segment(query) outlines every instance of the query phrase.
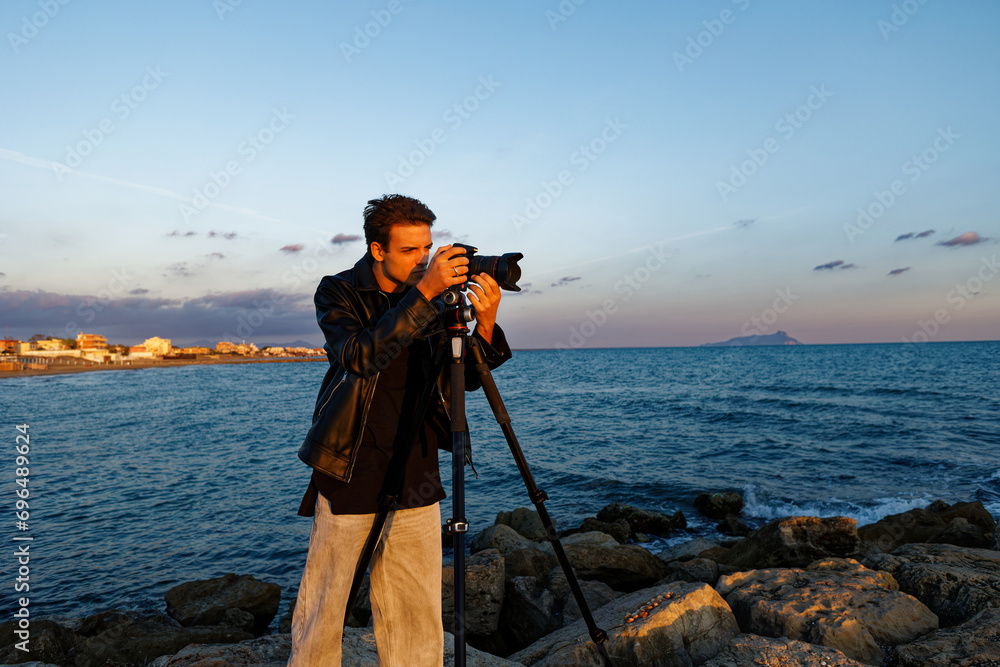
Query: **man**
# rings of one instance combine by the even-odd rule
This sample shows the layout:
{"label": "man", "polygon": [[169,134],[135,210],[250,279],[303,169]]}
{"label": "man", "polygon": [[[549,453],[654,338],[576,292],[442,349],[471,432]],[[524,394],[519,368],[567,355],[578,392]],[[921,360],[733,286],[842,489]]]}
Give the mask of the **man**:
{"label": "man", "polygon": [[[443,633],[441,621],[441,523],[439,502],[444,496],[438,471],[437,448],[451,446],[447,407],[450,395],[447,366],[432,380],[433,353],[444,334],[434,299],[449,287],[469,282],[468,298],[477,315],[474,336],[478,338],[491,368],[510,358],[510,349],[495,319],[502,292],[493,277],[483,274],[470,276],[464,249],[444,245],[431,256],[431,226],[436,216],[420,201],[396,194],[369,201],[363,223],[369,252],[351,269],[322,279],[315,295],[317,317],[326,339],[325,348],[330,364],[319,391],[312,426],[298,456],[314,469],[298,514],[314,517],[308,554],[293,617],[291,667],[339,666],[344,615],[358,557],[371,527],[392,457],[405,462],[404,486],[372,558],[370,590],[380,665],[439,666],[443,663]],[[413,424],[419,394],[430,384],[435,392],[423,424]],[[470,365],[465,368],[468,391],[481,385]]]}

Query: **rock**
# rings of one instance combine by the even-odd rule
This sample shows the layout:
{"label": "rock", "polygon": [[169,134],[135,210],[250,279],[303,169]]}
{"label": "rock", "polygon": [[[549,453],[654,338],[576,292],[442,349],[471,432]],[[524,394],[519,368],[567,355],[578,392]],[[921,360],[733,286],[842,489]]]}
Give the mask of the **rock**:
{"label": "rock", "polygon": [[[512,662],[503,658],[480,651],[468,645],[466,651],[466,667],[522,667],[520,663]],[[454,646],[454,637],[450,632],[445,632],[443,636],[444,638],[444,656],[443,667],[455,667]],[[345,661],[344,667],[349,667]]]}
{"label": "rock", "polygon": [[756,569],[772,567],[804,567],[818,559],[852,557],[858,554],[859,542],[855,519],[844,517],[822,518],[803,516],[776,519],[753,531],[744,539],[727,551],[713,549],[701,556],[741,569]]}
{"label": "rock", "polygon": [[729,604],[743,632],[773,637],[780,636],[836,648],[850,658],[872,665],[880,665],[886,657],[879,644],[897,645],[911,641],[938,628],[938,618],[918,600],[897,590],[896,581],[885,573],[868,569],[853,559],[828,559],[813,563],[806,569],[769,569],[735,573],[721,578],[716,589]]}
{"label": "rock", "polygon": [[668,563],[670,571],[665,580],[669,582],[675,581],[702,582],[714,586],[720,575],[718,566],[715,562],[708,559],[697,558],[688,561]]}
{"label": "rock", "polygon": [[717,530],[725,534],[740,536],[747,536],[753,531],[745,522],[735,515],[729,513],[717,526]]}
{"label": "rock", "polygon": [[505,557],[509,554],[519,550],[538,547],[539,545],[521,535],[511,527],[504,524],[497,524],[480,532],[472,541],[469,549],[472,554],[489,549],[494,549],[498,551]]}
{"label": "rock", "polygon": [[173,655],[189,644],[196,643],[235,643],[254,637],[249,632],[221,625],[182,627],[179,622],[160,612],[121,612],[113,610],[97,614],[84,620],[80,632],[83,636],[75,648],[75,666],[80,667],[103,667],[107,662],[142,665],[160,656]]}
{"label": "rock", "polygon": [[[489,636],[496,631],[504,598],[505,579],[504,574],[504,558],[496,549],[488,549],[477,553],[466,559],[465,594],[465,622],[467,635]],[[454,567],[447,567],[442,570],[442,619],[445,630],[452,632],[454,628]]]}
{"label": "rock", "polygon": [[[561,567],[556,567],[550,574],[548,580],[548,588],[553,595],[561,612],[562,620],[560,625],[566,625],[583,617],[582,611],[569,586],[568,580]],[[577,580],[591,614],[613,600],[625,595],[600,581]]]}
{"label": "rock", "polygon": [[683,561],[699,557],[701,553],[708,549],[714,548],[719,546],[718,544],[709,540],[702,538],[696,538],[692,540],[666,549],[658,553],[658,557],[665,562],[669,562],[677,560]]}
{"label": "rock", "polygon": [[930,539],[929,543],[941,543],[974,548],[989,548],[991,540],[981,528],[970,523],[962,517],[956,517],[946,526],[943,532]]}
{"label": "rock", "polygon": [[27,629],[29,634],[27,638],[29,653],[16,648],[16,644],[21,642],[25,639],[14,635],[18,621],[7,621],[0,625],[0,663],[20,663],[27,656],[38,662],[65,664],[69,662],[69,657],[78,640],[74,632],[60,624],[50,620],[35,620],[29,618],[30,625]]}
{"label": "rock", "polygon": [[751,634],[745,634],[737,637],[719,654],[704,664],[703,667],[757,667],[761,665],[772,667],[866,667],[864,663],[849,658],[836,649],[785,638],[767,638]]}
{"label": "rock", "polygon": [[554,555],[535,548],[529,548],[512,552],[505,556],[505,579],[521,576],[532,576],[544,580],[552,569],[558,565],[558,561]]}
{"label": "rock", "polygon": [[992,516],[985,509],[980,501],[950,505],[941,501],[936,501],[925,509],[915,509],[902,513],[888,516],[873,524],[860,527],[858,533],[861,539],[885,552],[890,552],[903,544],[914,543],[928,543],[945,531],[950,523],[957,518],[962,518],[970,524],[979,527],[986,536],[992,531],[995,524]]}
{"label": "rock", "polygon": [[993,539],[992,544],[992,550],[996,551],[1000,551],[1000,524],[994,527]]}
{"label": "rock", "polygon": [[[720,652],[739,631],[732,613],[718,594],[706,584],[677,584],[666,587],[648,588],[620,598],[594,612],[596,624],[608,632],[609,638],[605,645],[615,665],[699,665]],[[510,660],[527,665],[547,666],[562,665],[603,665],[598,650],[590,639],[585,622],[581,619],[540,639],[530,646],[510,656]],[[627,622],[638,609],[645,609],[646,616]]]}
{"label": "rock", "polygon": [[694,503],[695,507],[700,513],[709,518],[719,520],[724,519],[728,514],[738,515],[744,507],[744,500],[740,494],[732,492],[710,494],[706,493],[699,494],[695,499]]}
{"label": "rock", "polygon": [[605,533],[615,538],[615,540],[621,544],[626,544],[631,534],[631,528],[628,522],[623,519],[619,519],[613,523],[604,522],[592,517],[587,517],[582,522],[578,532],[588,532],[597,531]]}
{"label": "rock", "polygon": [[[615,589],[628,592],[647,587],[663,578],[668,572],[666,565],[650,552],[642,547],[634,545],[620,545],[611,537],[603,533],[591,532],[568,536],[563,542],[563,546],[577,577],[581,579],[595,579],[603,582]],[[552,549],[551,545],[545,545],[547,553]]]}
{"label": "rock", "polygon": [[[495,525],[507,525],[524,537],[532,541],[547,541],[549,538],[537,511],[525,507],[521,507],[509,512],[499,512],[495,521]],[[550,518],[555,528],[555,520]]]}
{"label": "rock", "polygon": [[278,632],[281,633],[290,633],[291,629],[291,625],[296,604],[298,598],[293,598],[288,604],[287,612],[280,618]]}
{"label": "rock", "polygon": [[606,506],[598,513],[596,518],[600,521],[612,524],[620,520],[624,520],[630,525],[630,534],[645,533],[661,536],[668,536],[672,531],[686,528],[687,524],[685,517],[679,511],[671,516],[658,512],[636,508],[622,503],[613,503]]}
{"label": "rock", "polygon": [[[291,652],[291,639],[288,633],[267,635],[233,644],[192,644],[183,648],[173,656],[166,656],[150,663],[149,667],[222,667],[228,665],[252,665],[256,667],[285,667]],[[372,662],[351,663],[347,658],[347,654],[356,652],[352,635],[361,631],[349,628],[346,632],[343,648],[344,658],[343,664],[366,664],[377,665],[373,646],[371,651]]]}
{"label": "rock", "polygon": [[505,590],[503,607],[500,618],[500,625],[505,645],[503,653],[508,654],[525,647],[542,637],[562,626],[562,618],[557,600],[538,578],[527,576],[519,576],[508,580]]}
{"label": "rock", "polygon": [[900,667],[969,667],[975,665],[993,665],[1000,664],[1000,608],[987,608],[962,625],[952,628],[938,630],[923,638],[911,643],[897,647],[896,654]]}
{"label": "rock", "polygon": [[254,634],[259,636],[265,633],[277,612],[280,599],[280,586],[260,581],[250,575],[239,576],[230,573],[218,578],[184,583],[170,589],[164,596],[167,606],[167,613],[183,626],[220,624],[224,619],[228,609],[241,609],[252,614],[254,618]]}
{"label": "rock", "polygon": [[897,581],[901,590],[919,599],[938,615],[943,627],[958,625],[970,619],[985,608],[1000,606],[1000,554],[993,550],[977,549],[940,544],[909,544],[900,547],[891,554],[872,554],[863,561],[866,566],[891,573]]}

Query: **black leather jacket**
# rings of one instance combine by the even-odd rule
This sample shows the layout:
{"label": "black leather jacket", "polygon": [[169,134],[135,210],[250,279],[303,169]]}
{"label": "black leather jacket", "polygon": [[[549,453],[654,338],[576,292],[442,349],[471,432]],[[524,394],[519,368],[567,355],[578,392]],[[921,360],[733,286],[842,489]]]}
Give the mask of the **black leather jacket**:
{"label": "black leather jacket", "polygon": [[[396,307],[390,309],[387,297],[381,292],[371,267],[372,258],[367,253],[352,269],[322,279],[314,297],[318,322],[327,340],[324,345],[330,364],[319,391],[311,427],[298,453],[299,458],[313,468],[341,481],[350,481],[369,408],[379,374],[397,355],[402,346],[411,344],[435,345],[443,332],[436,307],[417,289],[409,287]],[[512,356],[501,327],[495,325],[491,344],[479,338],[488,366],[495,368]],[[437,380],[437,400],[432,402],[432,409],[444,424],[449,423],[447,413],[450,395],[447,364]],[[466,390],[476,390],[481,384],[471,364],[466,364]]]}

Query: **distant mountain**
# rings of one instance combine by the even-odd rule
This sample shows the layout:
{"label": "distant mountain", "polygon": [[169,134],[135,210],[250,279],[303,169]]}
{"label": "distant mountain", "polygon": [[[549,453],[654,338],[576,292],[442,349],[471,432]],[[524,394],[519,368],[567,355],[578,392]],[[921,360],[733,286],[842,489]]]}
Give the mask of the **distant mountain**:
{"label": "distant mountain", "polygon": [[784,331],[778,331],[773,334],[736,337],[723,342],[707,343],[701,347],[731,346],[770,346],[793,345],[802,345],[803,343],[791,337]]}

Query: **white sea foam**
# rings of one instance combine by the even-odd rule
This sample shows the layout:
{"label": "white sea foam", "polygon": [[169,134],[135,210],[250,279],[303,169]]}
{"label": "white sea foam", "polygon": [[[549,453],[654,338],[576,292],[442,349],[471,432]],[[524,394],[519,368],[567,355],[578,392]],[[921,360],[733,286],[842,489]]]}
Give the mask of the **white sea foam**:
{"label": "white sea foam", "polygon": [[820,517],[843,516],[855,519],[859,526],[873,523],[890,515],[928,506],[935,499],[928,496],[918,496],[906,498],[884,498],[872,499],[868,505],[834,498],[828,500],[799,503],[769,498],[753,485],[746,485],[742,488],[745,504],[743,512],[749,517],[770,520],[788,516],[811,516]]}

